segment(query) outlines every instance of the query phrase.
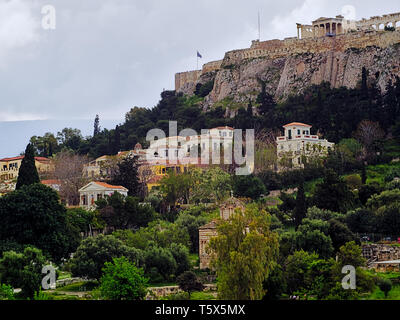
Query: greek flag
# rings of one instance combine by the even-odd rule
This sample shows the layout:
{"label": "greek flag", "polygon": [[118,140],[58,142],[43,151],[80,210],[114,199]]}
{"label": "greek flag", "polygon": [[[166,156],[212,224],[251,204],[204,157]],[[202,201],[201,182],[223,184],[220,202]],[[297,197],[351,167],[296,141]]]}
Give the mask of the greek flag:
{"label": "greek flag", "polygon": [[197,50],[197,57],[202,58],[202,56]]}

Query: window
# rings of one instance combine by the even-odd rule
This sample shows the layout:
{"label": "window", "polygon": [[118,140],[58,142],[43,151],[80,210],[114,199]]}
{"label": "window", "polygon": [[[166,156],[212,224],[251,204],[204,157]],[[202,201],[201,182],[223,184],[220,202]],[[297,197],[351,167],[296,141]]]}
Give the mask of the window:
{"label": "window", "polygon": [[232,137],[232,132],[229,132],[229,136]]}
{"label": "window", "polygon": [[181,145],[181,142],[178,142],[178,147],[182,146]]}
{"label": "window", "polygon": [[178,150],[175,150],[175,157],[178,157]]}
{"label": "window", "polygon": [[165,150],[165,156],[168,157],[168,150]]}
{"label": "window", "polygon": [[87,195],[82,195],[81,198],[82,205],[87,205],[86,196]]}
{"label": "window", "polygon": [[298,135],[302,134],[301,133],[300,129],[298,129],[297,132]]}

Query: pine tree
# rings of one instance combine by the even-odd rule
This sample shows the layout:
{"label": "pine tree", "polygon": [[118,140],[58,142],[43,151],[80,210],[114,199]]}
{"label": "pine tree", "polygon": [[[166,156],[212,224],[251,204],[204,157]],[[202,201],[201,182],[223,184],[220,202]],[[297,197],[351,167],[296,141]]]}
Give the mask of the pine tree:
{"label": "pine tree", "polygon": [[296,199],[296,206],[294,212],[294,216],[296,228],[301,224],[302,220],[306,217],[306,213],[307,209],[305,193],[304,188],[304,181],[302,177],[301,179],[298,188]]}
{"label": "pine tree", "polygon": [[97,135],[99,133],[100,133],[99,119],[99,115],[97,114],[94,121],[94,130],[93,137]]}
{"label": "pine tree", "polygon": [[28,144],[25,151],[25,155],[21,163],[21,168],[20,166],[16,188],[17,190],[21,188],[22,186],[27,185],[35,184],[40,182],[39,176],[37,170],[35,163],[34,153],[34,149],[32,145]]}

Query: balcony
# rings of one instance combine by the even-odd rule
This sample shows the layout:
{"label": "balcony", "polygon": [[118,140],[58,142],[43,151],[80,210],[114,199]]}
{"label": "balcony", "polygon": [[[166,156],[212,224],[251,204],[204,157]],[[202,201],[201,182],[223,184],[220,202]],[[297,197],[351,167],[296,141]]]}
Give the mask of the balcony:
{"label": "balcony", "polygon": [[289,141],[296,140],[317,140],[319,139],[317,135],[293,135],[290,140],[289,137],[283,136],[277,137],[277,142]]}

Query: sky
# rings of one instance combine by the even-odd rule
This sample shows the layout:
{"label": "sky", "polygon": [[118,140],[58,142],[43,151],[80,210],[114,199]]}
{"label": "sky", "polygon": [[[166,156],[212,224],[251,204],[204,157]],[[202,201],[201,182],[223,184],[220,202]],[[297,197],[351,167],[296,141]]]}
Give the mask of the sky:
{"label": "sky", "polygon": [[[54,132],[68,126],[76,126],[86,134],[91,134],[94,116],[99,113],[101,125],[113,127],[124,120],[125,113],[135,106],[151,108],[156,105],[163,90],[174,89],[174,73],[196,69],[196,50],[202,54],[199,65],[210,61],[222,59],[226,51],[249,47],[252,40],[258,38],[258,12],[260,12],[261,30],[261,40],[279,39],[296,36],[296,22],[308,23],[322,16],[348,15],[356,19],[400,11],[400,3],[396,0],[389,0],[382,2],[367,0],[272,0],[49,0],[0,0],[0,157],[11,156],[22,152],[31,135],[41,135],[49,131]],[[52,6],[48,12],[46,5]]]}

